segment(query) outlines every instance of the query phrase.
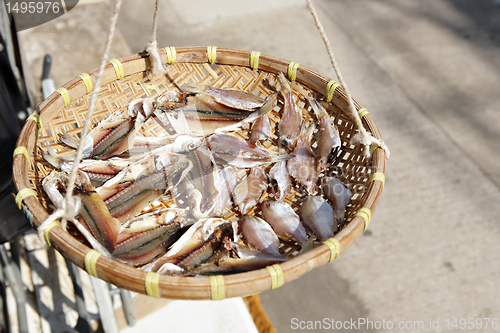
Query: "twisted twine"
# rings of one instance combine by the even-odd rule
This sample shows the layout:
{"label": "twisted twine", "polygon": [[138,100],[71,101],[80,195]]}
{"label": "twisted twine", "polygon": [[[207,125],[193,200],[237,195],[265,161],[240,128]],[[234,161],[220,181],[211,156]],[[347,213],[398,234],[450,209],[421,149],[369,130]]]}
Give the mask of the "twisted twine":
{"label": "twisted twine", "polygon": [[[75,219],[79,211],[80,205],[80,200],[73,196],[73,192],[78,171],[78,166],[82,158],[84,145],[80,144],[77,150],[72,169],[68,182],[66,195],[62,201],[60,207],[44,220],[38,228],[38,235],[45,244],[44,231],[54,220],[61,219],[61,227],[65,230],[67,225],[67,221],[72,221],[77,227],[79,223]],[[108,58],[113,38],[115,32],[120,9],[122,4],[122,0],[117,0],[115,5],[105,46],[98,73],[96,74],[95,87],[90,97],[89,107],[81,137],[81,142],[86,142],[92,117],[95,107],[95,103],[97,95],[100,90],[100,83]]]}
{"label": "twisted twine", "polygon": [[155,71],[156,71],[166,75],[168,71],[164,67],[157,46],[157,41],[156,37],[157,35],[158,21],[160,5],[160,0],[156,0],[155,4],[155,8],[153,16],[153,23],[150,42],[146,46],[144,50],[148,52],[152,65],[153,75]]}
{"label": "twisted twine", "polygon": [[343,78],[326,34],[311,0],[306,0],[309,9],[314,19],[317,28],[322,38],[328,53],[332,65],[335,71],[339,81],[347,97],[349,112],[351,117],[354,121],[359,131],[359,132],[355,134],[351,140],[352,144],[360,143],[364,146],[363,153],[368,159],[371,155],[370,145],[374,144],[383,149],[386,153],[386,159],[388,159],[390,155],[390,151],[384,142],[376,138],[364,128],[360,117],[357,111],[351,94],[346,83]]}

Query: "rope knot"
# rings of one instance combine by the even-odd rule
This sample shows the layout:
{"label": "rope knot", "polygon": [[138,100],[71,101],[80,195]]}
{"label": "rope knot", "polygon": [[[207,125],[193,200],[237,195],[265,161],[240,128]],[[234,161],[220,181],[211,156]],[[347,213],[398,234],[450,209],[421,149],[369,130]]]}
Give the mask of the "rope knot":
{"label": "rope knot", "polygon": [[77,197],[69,196],[64,198],[61,202],[61,207],[57,209],[43,221],[37,229],[38,235],[43,244],[50,245],[47,241],[46,233],[46,229],[52,227],[54,222],[61,218],[61,227],[64,231],[66,229],[67,221],[74,221],[79,212],[81,204],[81,200]]}
{"label": "rope knot", "polygon": [[167,72],[163,65],[162,60],[157,47],[157,41],[155,40],[146,45],[145,51],[147,51],[149,55],[151,63],[151,67],[154,75],[157,71],[165,75],[167,74]]}
{"label": "rope knot", "polygon": [[372,153],[370,149],[371,145],[373,144],[383,149],[386,153],[386,160],[390,158],[390,153],[389,149],[385,143],[377,138],[373,137],[371,133],[366,131],[357,132],[351,139],[351,144],[361,144],[364,146],[363,153],[365,157],[370,158]]}
{"label": "rope knot", "polygon": [[73,196],[66,196],[62,203],[62,207],[61,207],[64,211],[63,215],[61,217],[62,219],[69,220],[74,220],[78,214],[80,209],[81,203],[81,202],[80,198]]}

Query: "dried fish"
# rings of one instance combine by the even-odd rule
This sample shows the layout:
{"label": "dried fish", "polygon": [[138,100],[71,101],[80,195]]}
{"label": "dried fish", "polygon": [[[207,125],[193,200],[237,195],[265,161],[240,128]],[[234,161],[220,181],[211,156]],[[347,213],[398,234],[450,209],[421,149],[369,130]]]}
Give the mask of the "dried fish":
{"label": "dried fish", "polygon": [[[264,98],[232,89],[220,89],[198,84],[184,85],[181,91],[170,90],[155,100],[144,98],[132,101],[126,110],[118,110],[97,124],[86,141],[82,142],[66,133],[60,140],[74,148],[84,144],[84,157],[80,164],[74,193],[80,211],[75,224],[97,251],[121,262],[138,267],[143,270],[177,275],[222,274],[252,270],[288,260],[280,254],[281,240],[297,242],[307,252],[316,239],[323,241],[333,236],[338,223],[343,221],[345,209],[353,193],[337,179],[323,175],[341,147],[340,136],[322,103],[309,99],[317,121],[304,120],[293,90],[281,72],[278,76],[284,103],[277,127],[278,141],[274,137],[269,112],[276,107],[277,93]],[[65,152],[60,155],[48,146],[44,158],[60,171],[54,172],[43,180],[44,189],[56,207],[61,208],[74,156]],[[166,131],[164,135],[157,132],[157,125],[140,130],[151,115]],[[291,196],[292,190],[294,195],[308,195],[293,208],[286,199]],[[320,175],[322,193],[326,200],[317,192]],[[317,124],[318,128],[316,140],[312,140]],[[157,137],[147,137],[145,133],[155,133]]]}
{"label": "dried fish", "polygon": [[350,200],[351,200],[352,194],[351,190],[342,183],[338,178],[332,177],[324,177],[321,182],[321,188],[324,195],[330,202],[334,210],[336,220],[339,224],[344,222],[344,218],[346,207]]}
{"label": "dried fish", "polygon": [[286,240],[293,239],[302,246],[306,243],[308,239],[304,227],[300,221],[299,217],[288,203],[266,200],[261,205],[263,219],[268,222],[279,237]]}
{"label": "dried fish", "polygon": [[262,107],[266,103],[265,99],[259,97],[247,92],[231,89],[220,89],[201,84],[193,83],[182,85],[181,89],[183,92],[194,93],[202,93],[211,96],[219,103],[230,107],[236,109],[254,111]]}
{"label": "dried fish", "polygon": [[[103,201],[96,192],[89,179],[85,173],[80,171],[77,176],[73,193],[76,197],[80,199],[81,204],[79,218],[81,223],[83,223],[97,241],[104,246],[107,251],[113,252],[116,246],[116,242],[120,227],[120,223],[116,218],[112,217]],[[54,172],[44,179],[43,186],[45,191],[49,196],[56,207],[60,208],[62,204],[63,194],[65,194],[69,179],[69,173],[65,172]]]}
{"label": "dried fish", "polygon": [[302,202],[299,213],[305,227],[318,237],[319,241],[324,241],[332,237],[337,226],[334,216],[334,210],[326,200],[318,196],[309,196]]}
{"label": "dried fish", "polygon": [[279,255],[257,252],[241,244],[233,242],[227,238],[223,241],[223,245],[207,262],[203,263],[189,272],[188,275],[198,275],[221,274],[225,274],[243,272],[251,270],[263,268],[270,265],[277,264],[287,261],[289,258]]}
{"label": "dried fish", "polygon": [[127,154],[135,159],[146,154],[161,152],[184,153],[197,149],[202,145],[202,139],[196,136],[180,134],[181,135],[171,135],[159,137],[149,137],[137,136],[132,147],[127,150]]}
{"label": "dried fish", "polygon": [[311,123],[307,128],[303,128],[297,142],[295,149],[293,153],[294,157],[293,157],[287,161],[287,169],[290,175],[300,184],[305,187],[306,191],[310,194],[314,194],[316,190],[318,179],[318,174],[316,166],[316,159],[312,152],[311,145],[311,138],[315,128],[315,124]]}
{"label": "dried fish", "polygon": [[[120,154],[128,150],[132,145],[139,130],[153,112],[153,100],[148,98],[135,100],[133,103],[129,104],[128,111],[118,110],[100,122],[96,127],[91,130],[87,139],[83,142],[84,146],[82,158],[86,159],[89,158],[106,159]],[[62,142],[76,149],[81,143],[67,133],[60,138]]]}
{"label": "dried fish", "polygon": [[[113,177],[132,163],[132,160],[115,157],[105,160],[85,159],[79,163],[78,169],[85,172],[89,177],[91,182],[96,185],[101,185]],[[71,172],[73,167],[73,161],[68,161],[61,157],[48,145],[46,152],[45,150],[42,154],[45,160],[49,162],[54,167],[62,171]]]}
{"label": "dried fish", "polygon": [[293,99],[293,92],[287,80],[282,72],[280,72],[278,76],[281,86],[281,90],[284,100],[284,104],[281,118],[278,127],[278,140],[283,143],[290,151],[294,149],[299,134],[299,130],[302,122],[302,115]]}
{"label": "dried fish", "polygon": [[166,253],[167,249],[178,237],[180,230],[194,221],[186,210],[173,208],[169,208],[145,214],[139,215],[123,224],[120,229],[117,239],[117,245],[112,255],[118,260],[134,266],[142,265],[152,261],[155,258]]}
{"label": "dried fish", "polygon": [[239,224],[243,237],[246,239],[247,243],[260,252],[279,255],[279,240],[276,234],[268,223],[264,220],[256,216],[250,215],[246,215],[239,219]]}
{"label": "dried fish", "polygon": [[222,159],[227,164],[240,168],[251,168],[255,166],[282,161],[289,159],[293,156],[289,155],[276,155],[271,151],[262,147],[258,147],[249,143],[240,137],[233,134],[223,133],[217,133],[205,138],[208,146],[216,158]]}
{"label": "dried fish", "polygon": [[283,201],[287,197],[291,190],[293,184],[293,180],[288,171],[286,161],[281,161],[274,164],[271,168],[269,172],[269,176],[271,184],[271,188],[275,196],[277,201]]}
{"label": "dried fish", "polygon": [[[276,100],[276,95],[271,95],[266,100],[252,94],[235,90],[218,89],[207,86],[196,84],[186,84],[182,88],[189,93],[195,93],[194,96],[187,96],[183,101],[177,102],[179,100],[172,97],[163,97],[157,105],[155,112],[155,118],[163,128],[168,128],[168,123],[174,128],[177,133],[188,133],[198,135],[206,135],[215,132],[222,131],[224,132],[240,128],[243,124],[248,123],[269,112],[272,108]],[[174,98],[176,102],[171,102]]]}
{"label": "dried fish", "polygon": [[266,98],[266,103],[262,107],[255,111],[250,114],[238,122],[234,124],[225,126],[225,127],[218,128],[213,132],[218,133],[233,131],[240,129],[244,124],[250,123],[263,116],[264,116],[272,110],[275,103],[277,99],[277,94],[272,94]]}
{"label": "dried fish", "polygon": [[216,205],[214,209],[214,216],[222,216],[230,204],[231,197],[234,192],[238,179],[238,176],[235,168],[228,165],[221,169],[217,168],[214,172],[214,178],[216,178],[215,184],[214,184],[219,194]]}
{"label": "dried fish", "polygon": [[267,178],[265,173],[262,168],[255,167],[250,170],[250,173],[241,180],[236,186],[234,190],[233,197],[234,202],[238,206],[241,213],[245,214],[249,213],[252,208],[258,203],[264,192],[267,187]]}
{"label": "dried fish", "polygon": [[251,128],[250,138],[249,139],[249,143],[255,145],[262,141],[264,141],[271,137],[273,133],[268,115],[266,114],[256,119],[254,123]]}
{"label": "dried fish", "polygon": [[133,163],[99,188],[97,190],[100,195],[113,215],[123,222],[134,216],[141,211],[144,206],[153,201],[168,189],[180,182],[192,168],[192,163],[185,155],[170,153],[162,154],[151,154]]}
{"label": "dried fish", "polygon": [[[189,266],[195,266],[200,263],[209,258],[220,245],[222,239],[228,235],[231,231],[231,223],[225,220],[218,218],[210,218],[197,221],[175,242],[166,254],[154,261],[150,268],[154,271],[162,272],[166,269],[171,269],[171,264],[175,265],[185,270]],[[169,264],[166,267],[162,268],[165,264]]]}
{"label": "dried fish", "polygon": [[330,116],[321,103],[309,97],[308,98],[309,102],[316,115],[319,124],[319,128],[317,136],[317,147],[315,151],[317,155],[317,168],[320,173],[327,168],[328,164],[332,163],[336,154],[341,147],[341,142],[340,135],[336,127],[331,121]]}

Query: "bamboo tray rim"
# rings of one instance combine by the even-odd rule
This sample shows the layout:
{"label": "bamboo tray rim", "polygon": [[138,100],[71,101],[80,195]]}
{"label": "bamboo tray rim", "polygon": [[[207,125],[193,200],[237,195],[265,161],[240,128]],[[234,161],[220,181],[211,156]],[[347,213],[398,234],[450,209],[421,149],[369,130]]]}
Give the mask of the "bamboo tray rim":
{"label": "bamboo tray rim", "polygon": [[[326,245],[320,245],[279,265],[282,271],[283,282],[277,285],[269,269],[264,268],[247,272],[224,275],[221,283],[208,276],[188,277],[161,275],[157,283],[158,291],[153,296],[146,286],[147,273],[101,255],[95,263],[95,276],[115,285],[132,291],[157,297],[184,299],[221,299],[220,295],[214,295],[217,288],[222,292],[222,298],[245,296],[276,288],[299,277],[308,272],[331,261],[351,245],[365,229],[366,218],[358,214],[339,232],[334,236],[339,245],[335,251]],[[93,250],[82,244],[57,225],[49,231],[48,238],[52,246],[64,256],[81,268],[85,269],[85,259],[88,253]],[[330,79],[307,67],[299,65],[296,69],[296,81],[319,93],[326,94],[325,88]],[[251,67],[250,60],[252,52],[229,48],[217,48],[215,64],[236,66]],[[49,215],[34,195],[29,195],[18,204],[36,229]],[[117,59],[123,66],[124,77],[149,70],[150,66],[147,53],[141,52]],[[209,59],[206,47],[175,47],[177,63],[207,63]],[[34,159],[38,128],[36,121],[27,121],[20,134],[16,147],[26,147],[30,159]],[[18,191],[32,187],[28,179],[27,171],[29,167],[28,160],[23,154],[15,154],[13,166],[13,178]],[[281,71],[286,73],[291,62],[271,55],[259,54],[258,70],[276,74]],[[373,213],[383,189],[383,181],[370,181],[367,187],[367,195],[361,206]],[[45,110],[51,107],[61,111],[66,105],[61,93],[54,92],[40,104],[34,112],[43,118]],[[71,100],[82,97],[87,94],[86,86],[80,77],[76,77],[62,86],[69,94]],[[371,165],[372,173],[385,173],[385,152],[379,148],[374,148]],[[108,62],[102,77],[101,87],[118,80],[115,68]],[[363,124],[372,135],[381,140],[381,134],[369,113],[362,117]],[[342,87],[335,89],[334,100],[346,103],[346,97]],[[164,63],[168,61],[166,49],[160,49],[160,54]],[[98,67],[86,72],[95,80]],[[363,107],[355,100],[356,107],[359,111]]]}

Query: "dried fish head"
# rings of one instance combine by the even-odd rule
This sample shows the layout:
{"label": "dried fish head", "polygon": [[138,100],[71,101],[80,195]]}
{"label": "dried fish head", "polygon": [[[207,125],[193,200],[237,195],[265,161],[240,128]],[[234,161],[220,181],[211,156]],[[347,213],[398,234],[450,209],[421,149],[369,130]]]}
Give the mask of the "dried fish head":
{"label": "dried fish head", "polygon": [[173,145],[172,150],[173,153],[185,153],[199,148],[202,144],[202,139],[199,137],[197,137],[189,135],[180,135],[175,138],[175,139],[172,145]]}
{"label": "dried fish head", "polygon": [[163,108],[168,109],[177,108],[185,104],[185,94],[179,92],[175,90],[170,90],[160,95],[156,100],[156,107],[154,108]]}

